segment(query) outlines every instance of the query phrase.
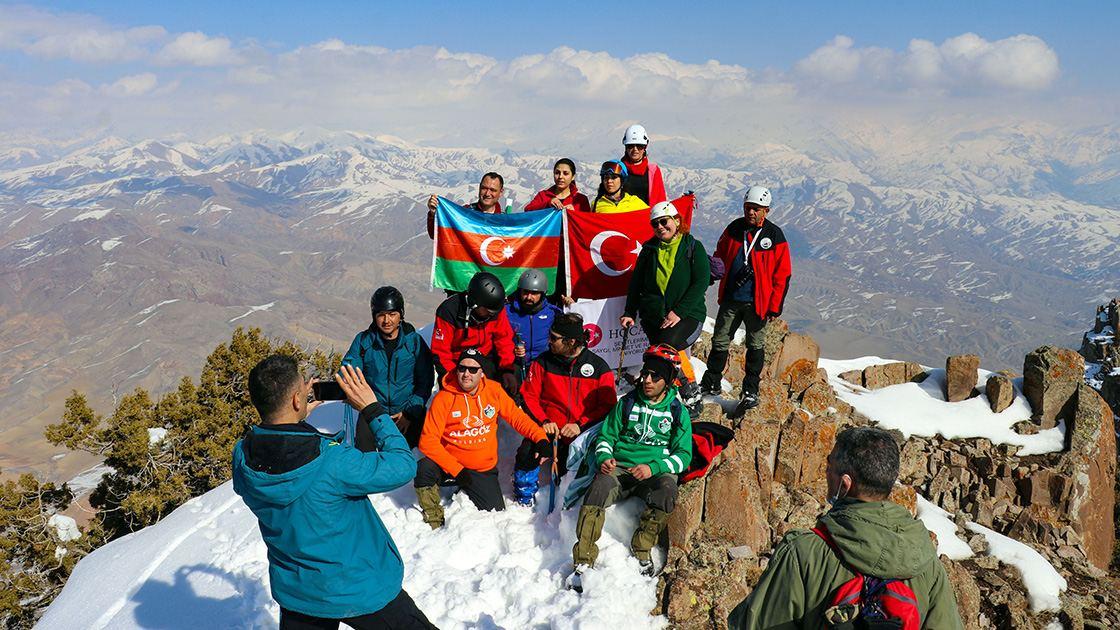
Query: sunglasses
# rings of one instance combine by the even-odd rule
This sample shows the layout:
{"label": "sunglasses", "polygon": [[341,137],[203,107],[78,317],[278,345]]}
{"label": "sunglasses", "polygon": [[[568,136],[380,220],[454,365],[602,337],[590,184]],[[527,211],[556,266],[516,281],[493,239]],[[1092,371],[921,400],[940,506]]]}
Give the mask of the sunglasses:
{"label": "sunglasses", "polygon": [[673,219],[673,217],[666,216],[651,221],[651,226],[656,227],[667,227]]}
{"label": "sunglasses", "polygon": [[482,368],[481,366],[474,366],[474,367],[462,365],[458,365],[456,368],[457,372],[461,374],[464,373],[468,373],[473,375],[478,373]]}
{"label": "sunglasses", "polygon": [[647,378],[653,382],[664,380],[661,376],[650,370],[642,370],[639,374],[639,379],[643,380]]}
{"label": "sunglasses", "polygon": [[559,335],[555,333],[550,332],[549,337],[550,341],[558,342],[567,339],[563,336]]}

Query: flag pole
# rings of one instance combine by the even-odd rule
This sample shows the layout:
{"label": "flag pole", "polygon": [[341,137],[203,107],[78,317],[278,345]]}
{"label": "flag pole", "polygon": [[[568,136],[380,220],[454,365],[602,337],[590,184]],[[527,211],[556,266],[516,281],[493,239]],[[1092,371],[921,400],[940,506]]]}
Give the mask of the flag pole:
{"label": "flag pole", "polygon": [[433,223],[433,237],[432,256],[430,270],[430,283],[429,292],[433,292],[435,287],[435,272],[438,248],[439,230],[439,206],[438,201],[439,197],[437,197],[437,208],[435,212]]}
{"label": "flag pole", "polygon": [[[571,257],[569,249],[569,233],[568,214],[566,209],[562,211],[562,237],[563,252],[565,264],[564,266],[565,284],[569,297],[572,293],[571,274]],[[564,306],[565,312],[568,310],[568,306]]]}

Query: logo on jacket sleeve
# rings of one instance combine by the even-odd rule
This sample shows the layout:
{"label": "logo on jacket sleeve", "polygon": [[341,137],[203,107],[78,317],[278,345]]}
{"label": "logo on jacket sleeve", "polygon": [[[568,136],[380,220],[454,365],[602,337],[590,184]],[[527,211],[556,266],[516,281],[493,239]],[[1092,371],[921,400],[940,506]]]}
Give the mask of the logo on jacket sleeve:
{"label": "logo on jacket sleeve", "polygon": [[769,249],[773,246],[773,241],[768,237],[763,237],[759,242],[759,247],[764,250]]}
{"label": "logo on jacket sleeve", "polygon": [[483,410],[483,414],[486,418],[491,419],[495,418],[496,412],[496,408],[492,405],[486,405]]}
{"label": "logo on jacket sleeve", "polygon": [[584,377],[590,377],[594,374],[594,369],[592,365],[588,363],[584,363],[580,368],[580,374]]}
{"label": "logo on jacket sleeve", "polygon": [[433,335],[434,339],[440,340],[444,340],[444,335],[442,329],[441,329],[437,327],[434,331]]}
{"label": "logo on jacket sleeve", "polygon": [[669,417],[662,417],[659,422],[659,431],[662,433],[666,433],[671,429],[672,419]]}

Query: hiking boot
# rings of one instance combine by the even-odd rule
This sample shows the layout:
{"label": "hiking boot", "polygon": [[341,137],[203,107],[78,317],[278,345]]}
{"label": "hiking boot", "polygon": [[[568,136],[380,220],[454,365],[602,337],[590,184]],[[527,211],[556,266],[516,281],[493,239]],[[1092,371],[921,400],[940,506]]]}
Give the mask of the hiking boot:
{"label": "hiking boot", "polygon": [[581,594],[583,593],[583,573],[589,568],[587,565],[577,564],[574,568],[573,572],[569,575],[566,581],[567,588]]}
{"label": "hiking boot", "polygon": [[416,487],[416,492],[419,504],[423,514],[424,521],[434,530],[443,526],[444,522],[444,512],[438,487],[436,486]]}
{"label": "hiking boot", "polygon": [[729,417],[733,419],[737,419],[743,417],[747,411],[756,407],[759,405],[759,400],[756,394],[749,392],[742,393],[742,395],[734,411]]}
{"label": "hiking boot", "polygon": [[639,560],[640,570],[640,574],[647,577],[651,577],[655,575],[655,566],[651,558],[646,560]]}
{"label": "hiking boot", "polygon": [[702,394],[699,386],[695,382],[689,381],[681,385],[678,391],[681,401],[689,411],[691,418],[697,419],[702,411],[703,401]]}

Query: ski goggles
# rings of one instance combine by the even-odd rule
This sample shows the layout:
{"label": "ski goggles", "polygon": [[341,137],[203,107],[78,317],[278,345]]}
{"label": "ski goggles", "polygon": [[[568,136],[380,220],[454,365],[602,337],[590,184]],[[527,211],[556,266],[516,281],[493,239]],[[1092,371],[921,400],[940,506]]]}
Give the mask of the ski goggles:
{"label": "ski goggles", "polygon": [[603,163],[603,164],[600,170],[600,177],[616,177],[625,178],[628,174],[626,167],[621,162],[615,161],[610,161]]}

